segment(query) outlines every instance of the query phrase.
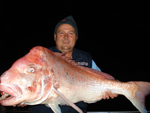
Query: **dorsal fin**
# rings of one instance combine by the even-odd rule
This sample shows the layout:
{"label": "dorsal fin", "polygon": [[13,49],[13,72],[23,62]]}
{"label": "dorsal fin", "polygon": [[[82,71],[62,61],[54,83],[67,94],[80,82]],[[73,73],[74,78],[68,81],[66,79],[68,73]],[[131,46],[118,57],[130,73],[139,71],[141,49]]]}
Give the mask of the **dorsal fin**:
{"label": "dorsal fin", "polygon": [[66,53],[54,53],[57,55],[61,57],[61,58],[69,63],[70,63],[76,66],[80,66],[80,64],[79,64],[72,59],[74,58],[66,57],[66,55],[65,57]]}
{"label": "dorsal fin", "polygon": [[99,71],[98,71],[94,69],[82,66],[76,62],[71,58],[64,56],[67,54],[63,53],[54,53],[62,59],[69,63],[70,63],[74,66],[75,66],[80,69],[87,72],[88,73],[92,74],[94,77],[94,75],[99,77],[97,78],[106,79],[115,80],[113,79],[115,78],[110,75],[106,73]]}

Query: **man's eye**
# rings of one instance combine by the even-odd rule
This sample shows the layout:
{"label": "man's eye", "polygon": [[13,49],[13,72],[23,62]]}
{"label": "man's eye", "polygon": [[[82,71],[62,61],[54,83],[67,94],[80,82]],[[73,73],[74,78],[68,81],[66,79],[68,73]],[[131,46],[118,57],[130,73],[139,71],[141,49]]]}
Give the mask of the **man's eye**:
{"label": "man's eye", "polygon": [[34,68],[30,68],[29,67],[28,72],[33,73],[34,72]]}
{"label": "man's eye", "polygon": [[60,34],[65,34],[62,32],[60,32]]}

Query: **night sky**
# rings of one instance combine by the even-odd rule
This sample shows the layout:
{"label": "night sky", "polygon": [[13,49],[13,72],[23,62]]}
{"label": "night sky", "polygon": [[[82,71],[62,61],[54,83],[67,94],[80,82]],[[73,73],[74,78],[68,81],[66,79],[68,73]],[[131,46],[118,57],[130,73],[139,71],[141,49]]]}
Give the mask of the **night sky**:
{"label": "night sky", "polygon": [[[40,45],[46,47],[56,46],[53,37],[53,33],[55,25],[61,20],[67,16],[72,15],[78,25],[79,35],[76,47],[91,54],[93,59],[100,68],[103,71],[112,75],[118,80],[126,82],[127,81],[150,81],[150,76],[149,67],[150,61],[149,46],[149,42],[150,18],[149,13],[150,9],[147,2],[143,3],[114,2],[103,2],[99,1],[91,2],[79,2],[75,1],[69,2],[62,1],[60,2],[56,1],[50,2],[51,1],[43,2],[45,1],[39,2],[18,2],[10,1],[6,3],[4,0],[0,2],[0,47],[1,53],[0,74],[9,69],[13,62],[28,53],[31,48]],[[118,98],[111,100],[103,100],[95,104],[89,105],[88,110],[107,111],[136,110],[132,104],[123,96],[119,96]],[[149,111],[150,109],[150,96],[147,96],[146,102],[146,106]]]}

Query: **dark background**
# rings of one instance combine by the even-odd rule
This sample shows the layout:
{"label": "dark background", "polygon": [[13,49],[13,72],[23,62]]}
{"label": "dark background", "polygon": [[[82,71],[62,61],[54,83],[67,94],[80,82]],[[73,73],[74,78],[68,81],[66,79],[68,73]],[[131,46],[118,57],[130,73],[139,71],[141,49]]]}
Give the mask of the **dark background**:
{"label": "dark background", "polygon": [[[96,0],[92,2],[85,1],[52,1],[54,2],[46,1],[26,2],[24,1],[18,2],[11,1],[7,2],[3,0],[4,1],[0,1],[0,54],[1,61],[0,66],[0,74],[7,70],[11,66],[14,61],[28,53],[31,48],[35,46],[40,45],[46,47],[50,47],[55,45],[53,38],[53,34],[54,28],[57,22],[61,20],[67,16],[72,15],[74,18],[78,26],[79,34],[78,40],[76,46],[76,48],[83,50],[90,53],[92,55],[93,59],[100,68],[101,70],[110,74],[120,81],[150,81],[149,76],[150,76],[149,67],[150,60],[149,59],[150,56],[149,51],[149,42],[150,18],[149,13],[150,9],[147,2],[137,2],[137,1],[133,3],[129,2],[104,2]],[[120,96],[115,99],[111,100],[103,100],[94,104],[89,105],[88,110],[93,111],[122,111],[137,110],[124,96]],[[146,101],[146,106],[149,111],[150,109],[150,96],[147,96]]]}

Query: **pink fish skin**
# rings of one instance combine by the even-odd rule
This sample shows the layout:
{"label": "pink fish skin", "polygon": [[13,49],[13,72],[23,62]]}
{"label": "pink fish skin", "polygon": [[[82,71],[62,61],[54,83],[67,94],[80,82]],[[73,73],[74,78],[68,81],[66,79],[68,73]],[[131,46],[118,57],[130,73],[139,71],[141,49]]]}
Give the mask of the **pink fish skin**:
{"label": "pink fish skin", "polygon": [[116,80],[110,75],[103,72],[97,71],[90,68],[83,67],[81,66],[70,58],[65,58],[65,54],[55,53],[51,51],[44,47],[36,46],[30,50],[30,52],[23,57],[19,59],[12,65],[10,69],[3,73],[0,78],[0,89],[2,96],[0,99],[0,104],[4,106],[11,106],[19,104],[25,104],[32,105],[41,104],[45,104],[50,107],[56,113],[61,113],[61,111],[57,104],[64,105],[64,104],[72,106],[75,109],[80,113],[82,112],[74,103],[82,101],[89,103],[93,103],[102,99],[107,98],[112,95],[109,95],[108,91],[112,93],[123,95],[132,102],[132,103],[140,112],[145,113],[147,112],[145,106],[145,96],[150,93],[150,82],[135,81],[127,82],[123,82]]}

